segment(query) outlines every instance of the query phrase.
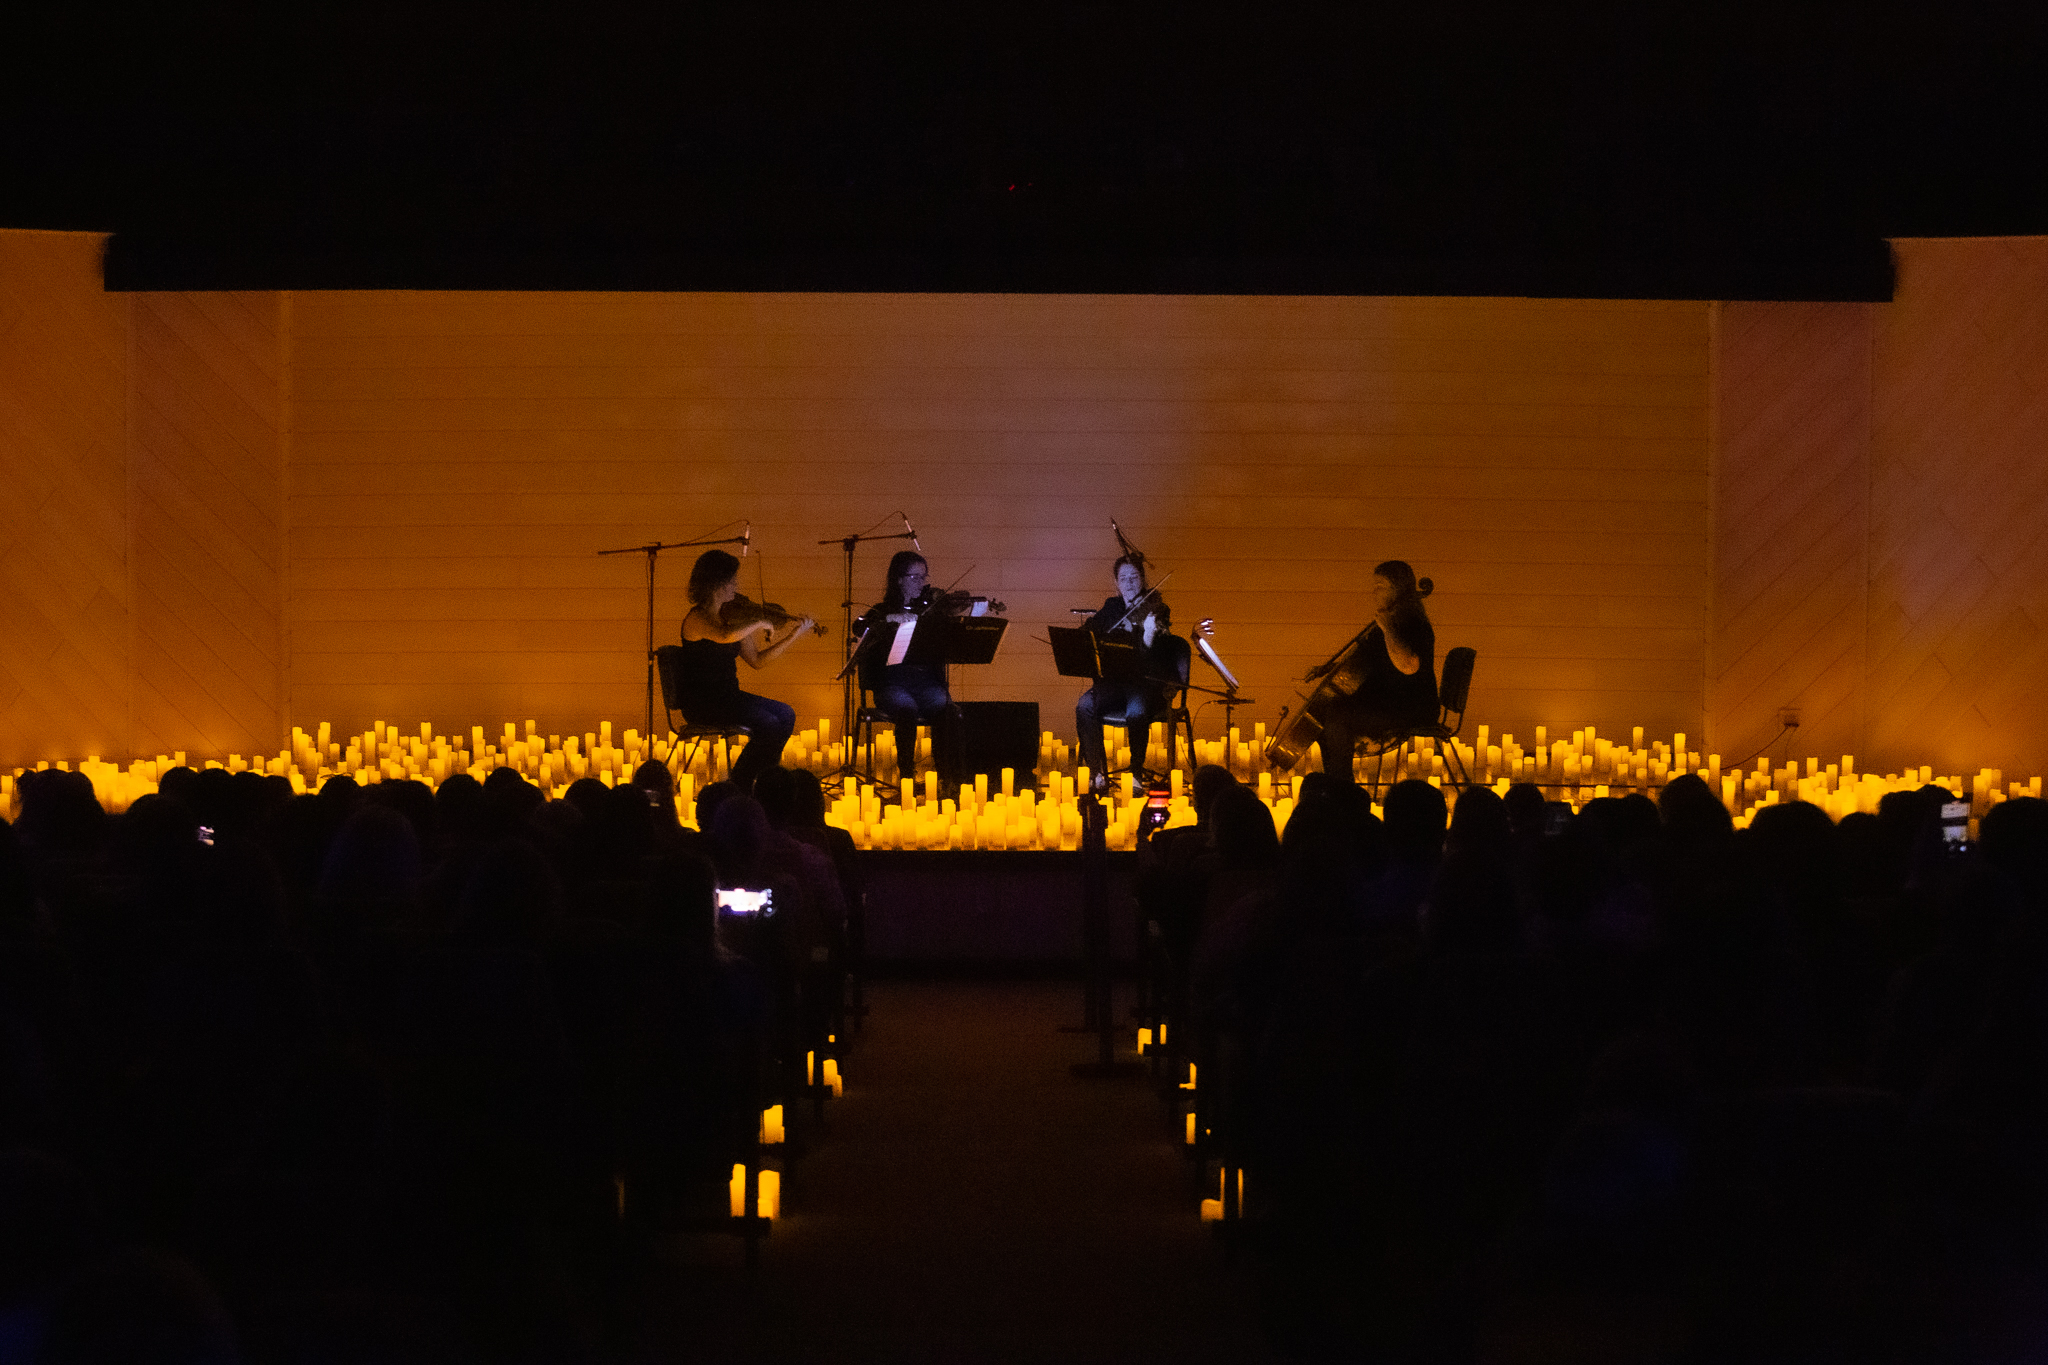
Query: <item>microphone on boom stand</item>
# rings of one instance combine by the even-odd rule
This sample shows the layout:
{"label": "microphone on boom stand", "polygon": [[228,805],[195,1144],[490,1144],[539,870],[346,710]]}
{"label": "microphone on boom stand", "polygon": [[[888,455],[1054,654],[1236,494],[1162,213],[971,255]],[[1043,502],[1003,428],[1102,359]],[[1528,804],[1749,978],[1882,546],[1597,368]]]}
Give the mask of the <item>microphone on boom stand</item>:
{"label": "microphone on boom stand", "polygon": [[914,549],[921,554],[921,544],[918,539],[917,535],[906,514],[899,512],[904,524],[907,535],[912,539]]}

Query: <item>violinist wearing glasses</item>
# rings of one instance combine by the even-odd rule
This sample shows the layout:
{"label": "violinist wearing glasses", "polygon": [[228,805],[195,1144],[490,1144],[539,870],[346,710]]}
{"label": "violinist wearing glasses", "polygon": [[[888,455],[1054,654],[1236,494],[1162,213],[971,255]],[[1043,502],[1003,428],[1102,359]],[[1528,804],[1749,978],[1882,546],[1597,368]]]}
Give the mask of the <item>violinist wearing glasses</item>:
{"label": "violinist wearing glasses", "polygon": [[1147,587],[1142,556],[1128,552],[1113,563],[1116,591],[1083,627],[1101,638],[1137,645],[1142,679],[1123,683],[1099,678],[1077,702],[1076,717],[1081,763],[1089,768],[1092,788],[1099,793],[1107,788],[1107,762],[1102,728],[1105,723],[1125,724],[1131,752],[1141,778],[1150,726],[1170,705],[1170,689],[1188,681],[1191,652],[1187,641],[1171,633],[1171,611],[1159,593]]}
{"label": "violinist wearing glasses", "polygon": [[676,681],[680,708],[691,725],[739,724],[749,728],[749,740],[730,773],[731,781],[748,792],[759,773],[778,764],[795,725],[795,711],[783,702],[741,691],[735,662],[743,657],[753,669],[760,669],[780,656],[805,629],[823,633],[812,618],[768,611],[738,594],[738,560],[721,550],[708,550],[697,559],[690,576],[687,593],[692,604],[681,625],[682,655]]}
{"label": "violinist wearing glasses", "polygon": [[966,594],[944,593],[930,587],[928,562],[915,551],[900,551],[889,562],[884,599],[861,616],[853,628],[860,637],[860,686],[873,692],[876,706],[888,714],[895,727],[900,774],[908,777],[915,760],[916,729],[921,721],[932,726],[934,764],[943,783],[955,789],[964,778],[964,734],[960,710],[952,701],[944,666],[906,661],[904,657],[917,624],[927,613],[956,614],[972,605]]}

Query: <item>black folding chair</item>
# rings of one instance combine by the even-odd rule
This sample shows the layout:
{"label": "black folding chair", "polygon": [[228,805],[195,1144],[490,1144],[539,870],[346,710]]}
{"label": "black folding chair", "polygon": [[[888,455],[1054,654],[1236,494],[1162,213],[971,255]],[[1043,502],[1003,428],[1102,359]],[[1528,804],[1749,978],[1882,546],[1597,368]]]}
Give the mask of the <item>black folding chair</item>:
{"label": "black folding chair", "polygon": [[[692,724],[679,701],[679,679],[683,650],[679,644],[657,647],[656,661],[661,687],[666,722],[672,735],[684,743],[683,767],[687,770],[697,747],[719,738],[731,739],[749,734],[748,727],[737,723],[719,724]],[[677,724],[678,715],[682,717],[682,724]]]}
{"label": "black folding chair", "polygon": [[1477,651],[1469,647],[1457,647],[1446,652],[1439,680],[1439,710],[1435,721],[1409,728],[1385,741],[1376,749],[1367,751],[1366,756],[1376,757],[1375,774],[1370,789],[1376,801],[1380,797],[1386,759],[1390,752],[1395,758],[1395,770],[1398,775],[1401,757],[1417,738],[1427,738],[1442,744],[1447,770],[1453,770],[1460,785],[1469,784],[1469,773],[1452,740],[1461,732]]}

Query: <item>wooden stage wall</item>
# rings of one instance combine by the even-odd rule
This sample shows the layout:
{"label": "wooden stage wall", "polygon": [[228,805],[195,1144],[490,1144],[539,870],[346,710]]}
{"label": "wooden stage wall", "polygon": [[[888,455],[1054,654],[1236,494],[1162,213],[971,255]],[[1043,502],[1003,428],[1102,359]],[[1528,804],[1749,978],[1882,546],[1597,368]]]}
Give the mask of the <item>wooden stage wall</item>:
{"label": "wooden stage wall", "polygon": [[1852,751],[1880,772],[1920,761],[1949,774],[1994,765],[2015,776],[2048,772],[2048,710],[2040,683],[2048,669],[2048,238],[1897,240],[1897,291],[1891,304],[1719,304],[1715,320],[1715,598],[1709,645],[1709,739],[1731,758],[1765,743],[1777,729],[1778,707],[1800,705],[1802,723],[1791,752],[1825,756]]}
{"label": "wooden stage wall", "polygon": [[284,335],[278,294],[108,294],[100,286],[101,237],[95,234],[0,231],[0,767],[97,755],[111,759],[184,749],[202,757],[277,748],[285,722]]}
{"label": "wooden stage wall", "polygon": [[[1793,752],[2048,771],[2048,728],[2035,695],[2048,616],[2048,240],[1900,241],[1897,301],[1887,305],[1707,304],[1496,300],[913,296],[103,293],[96,234],[0,232],[0,766],[89,754],[274,750],[291,724],[535,719],[556,732],[638,721],[643,592],[638,559],[599,560],[593,551],[752,518],[771,596],[837,618],[839,555],[812,543],[910,512],[941,581],[973,565],[972,585],[1008,600],[1016,626],[1003,660],[961,677],[961,696],[1036,699],[1050,728],[1070,735],[1073,685],[1054,676],[1032,635],[1106,594],[1112,515],[1166,568],[1178,618],[1211,615],[1263,718],[1292,698],[1292,678],[1363,619],[1369,565],[1398,555],[1437,579],[1439,642],[1480,649],[1474,718],[1526,735],[1536,723],[1687,730],[1732,759],[1770,738],[1781,705],[1803,710]],[[837,713],[836,640],[802,645],[759,681],[805,717]],[[657,629],[673,636],[688,555],[664,558]],[[877,594],[887,545],[862,551],[855,593]]]}

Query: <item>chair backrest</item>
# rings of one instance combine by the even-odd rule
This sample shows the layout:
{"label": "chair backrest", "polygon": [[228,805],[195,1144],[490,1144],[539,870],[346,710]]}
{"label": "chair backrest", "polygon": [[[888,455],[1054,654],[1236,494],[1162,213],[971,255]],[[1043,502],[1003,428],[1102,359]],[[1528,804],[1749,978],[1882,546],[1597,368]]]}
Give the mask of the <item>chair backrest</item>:
{"label": "chair backrest", "polygon": [[1446,652],[1439,680],[1439,701],[1444,711],[1457,714],[1461,717],[1467,706],[1472,675],[1477,651],[1470,647],[1456,647]]}
{"label": "chair backrest", "polygon": [[683,709],[678,699],[678,683],[684,650],[680,645],[667,645],[656,648],[656,662],[665,709],[678,712]]}
{"label": "chair backrest", "polygon": [[1178,678],[1178,704],[1184,705],[1187,687],[1191,680],[1192,645],[1188,639],[1178,636],[1170,636],[1173,659],[1173,674]]}

